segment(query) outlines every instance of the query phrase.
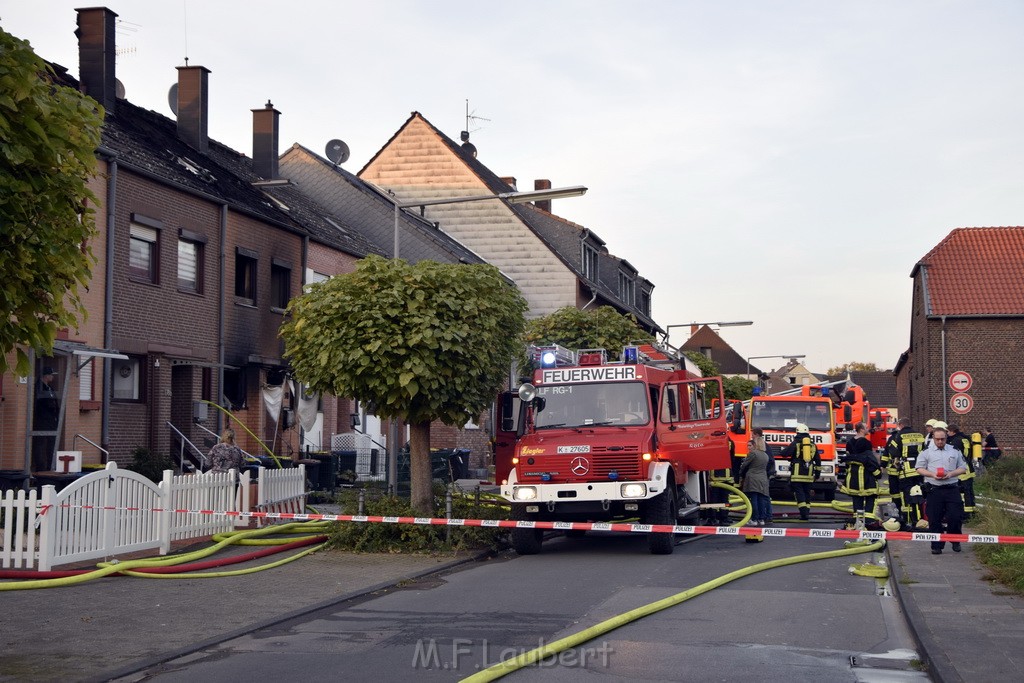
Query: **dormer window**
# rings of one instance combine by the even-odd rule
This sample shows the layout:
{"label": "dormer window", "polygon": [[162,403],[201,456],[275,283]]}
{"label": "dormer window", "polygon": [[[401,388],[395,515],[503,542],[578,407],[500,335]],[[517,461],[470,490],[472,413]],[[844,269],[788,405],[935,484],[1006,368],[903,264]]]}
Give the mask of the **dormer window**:
{"label": "dormer window", "polygon": [[619,271],[618,276],[618,294],[621,301],[631,306],[635,303],[635,280],[633,276],[623,271]]}
{"label": "dormer window", "polygon": [[582,272],[585,278],[594,281],[598,281],[598,253],[596,249],[587,243],[582,243]]}

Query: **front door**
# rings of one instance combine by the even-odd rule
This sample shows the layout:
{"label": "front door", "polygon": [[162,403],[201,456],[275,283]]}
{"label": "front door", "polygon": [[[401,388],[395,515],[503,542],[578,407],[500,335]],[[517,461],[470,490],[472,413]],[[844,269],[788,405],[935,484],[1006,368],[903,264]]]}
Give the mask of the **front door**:
{"label": "front door", "polygon": [[717,405],[722,405],[722,390],[720,378],[714,377],[668,383],[662,389],[656,429],[661,457],[680,464],[684,470],[701,471],[728,468],[730,464],[729,442],[725,414],[720,410],[716,416],[711,409],[713,399],[718,399]]}

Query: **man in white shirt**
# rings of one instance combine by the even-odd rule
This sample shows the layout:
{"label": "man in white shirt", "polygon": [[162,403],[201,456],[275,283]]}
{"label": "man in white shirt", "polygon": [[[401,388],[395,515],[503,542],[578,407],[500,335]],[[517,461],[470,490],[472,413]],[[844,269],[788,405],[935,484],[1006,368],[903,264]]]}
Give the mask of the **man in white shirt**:
{"label": "man in white shirt", "polygon": [[[966,461],[960,451],[947,444],[948,434],[944,425],[933,429],[931,436],[932,442],[917,458],[916,469],[930,488],[926,496],[926,513],[931,533],[943,533],[943,519],[946,523],[946,531],[950,534],[960,534],[964,512],[960,491],[958,477],[967,471]],[[942,540],[931,542],[932,554],[941,554],[945,544]],[[960,542],[952,542],[952,551],[961,552]]]}

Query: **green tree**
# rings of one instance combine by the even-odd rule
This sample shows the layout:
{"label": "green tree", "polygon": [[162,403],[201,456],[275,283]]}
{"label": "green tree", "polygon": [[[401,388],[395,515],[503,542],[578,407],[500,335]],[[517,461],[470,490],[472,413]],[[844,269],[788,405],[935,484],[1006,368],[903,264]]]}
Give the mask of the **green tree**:
{"label": "green tree", "polygon": [[512,360],[520,352],[527,305],[521,294],[490,265],[447,265],[425,260],[415,265],[370,255],[358,264],[356,271],[311,286],[308,292],[290,301],[287,319],[280,332],[296,377],[318,391],[371,403],[379,416],[404,420],[410,425],[410,442],[412,505],[422,515],[432,512],[431,471],[429,451],[430,423],[434,420],[459,427],[484,410],[502,387]]}
{"label": "green tree", "polygon": [[89,284],[94,259],[87,240],[96,232],[90,203],[97,201],[86,183],[96,170],[95,151],[101,140],[102,110],[98,103],[73,89],[54,84],[52,69],[32,51],[29,43],[0,30],[0,169],[0,259],[4,271],[0,291],[0,373],[9,370],[8,353],[16,350],[15,372],[24,376],[31,372],[26,347],[49,355],[58,330],[76,326],[87,314],[79,292]]}
{"label": "green tree", "polygon": [[837,375],[844,375],[848,372],[856,371],[867,372],[876,372],[880,370],[874,362],[862,362],[852,361],[842,365],[829,368],[825,373],[830,376]]}
{"label": "green tree", "polygon": [[634,316],[621,314],[612,306],[602,306],[592,310],[580,310],[574,307],[564,307],[548,315],[529,320],[524,338],[527,344],[536,345],[558,344],[569,349],[599,348],[607,350],[611,359],[618,359],[623,347],[634,342],[652,342],[652,336],[637,325]]}

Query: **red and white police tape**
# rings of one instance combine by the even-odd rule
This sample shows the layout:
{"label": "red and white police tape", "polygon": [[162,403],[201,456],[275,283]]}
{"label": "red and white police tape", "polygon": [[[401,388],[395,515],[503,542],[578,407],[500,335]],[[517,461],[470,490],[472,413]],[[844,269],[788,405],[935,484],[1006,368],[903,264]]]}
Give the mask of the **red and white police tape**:
{"label": "red and white police tape", "polygon": [[668,533],[733,536],[753,536],[825,539],[935,541],[962,542],[990,544],[1024,544],[1024,536],[888,531],[830,529],[799,527],[794,528],[774,527],[726,527],[695,525],[658,525],[631,523],[489,520],[415,517],[226,511],[152,508],[147,510],[138,507],[84,506],[62,505],[62,508],[148,512],[169,512],[178,514],[219,515],[233,518],[302,521],[319,521],[404,524],[498,528],[527,528],[545,530],[607,531],[633,533]]}

